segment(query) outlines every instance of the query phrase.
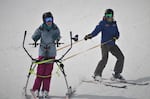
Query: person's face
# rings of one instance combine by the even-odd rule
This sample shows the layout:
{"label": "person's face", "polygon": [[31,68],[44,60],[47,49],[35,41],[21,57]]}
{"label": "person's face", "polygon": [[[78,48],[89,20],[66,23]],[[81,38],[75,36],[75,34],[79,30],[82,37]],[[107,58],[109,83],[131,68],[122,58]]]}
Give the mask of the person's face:
{"label": "person's face", "polygon": [[51,26],[52,24],[52,22],[46,22],[47,27],[48,26]]}
{"label": "person's face", "polygon": [[108,22],[112,22],[113,20],[113,18],[106,18]]}
{"label": "person's face", "polygon": [[49,17],[45,19],[46,25],[51,26],[53,21],[54,20],[50,17]]}

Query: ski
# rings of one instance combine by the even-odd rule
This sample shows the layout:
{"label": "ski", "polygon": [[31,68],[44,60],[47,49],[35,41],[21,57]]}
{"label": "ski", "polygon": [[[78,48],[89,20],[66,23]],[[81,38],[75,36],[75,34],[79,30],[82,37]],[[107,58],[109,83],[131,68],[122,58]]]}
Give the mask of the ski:
{"label": "ski", "polygon": [[142,82],[140,83],[136,82],[124,81],[126,82],[121,82],[123,83],[135,85],[149,85],[149,82]]}
{"label": "ski", "polygon": [[137,82],[134,80],[121,80],[113,78],[107,79],[109,78],[102,78],[102,80],[108,83],[115,84],[120,83],[124,84],[137,85],[141,86],[148,85],[149,85],[149,82],[143,82],[145,81],[141,82]]}
{"label": "ski", "polygon": [[113,85],[109,83],[104,83],[105,86],[108,86],[116,88],[127,88],[127,86],[125,85]]}
{"label": "ski", "polygon": [[[37,99],[65,99],[65,96],[51,96],[43,97],[41,94],[38,98],[37,96]],[[33,99],[31,95],[28,95],[31,97],[26,99]]]}
{"label": "ski", "polygon": [[125,85],[116,85],[109,82],[101,81],[102,82],[91,80],[82,80],[82,82],[89,83],[98,84],[102,84],[106,86],[117,88],[127,88],[127,86]]}
{"label": "ski", "polygon": [[[135,85],[144,86],[145,85],[149,85],[149,82],[137,82],[130,80],[118,80],[114,79],[116,80],[111,80],[110,83],[122,83],[126,84]],[[111,81],[112,81],[113,82],[111,82]]]}
{"label": "ski", "polygon": [[41,96],[39,96],[38,99],[53,99],[49,96],[45,98]]}

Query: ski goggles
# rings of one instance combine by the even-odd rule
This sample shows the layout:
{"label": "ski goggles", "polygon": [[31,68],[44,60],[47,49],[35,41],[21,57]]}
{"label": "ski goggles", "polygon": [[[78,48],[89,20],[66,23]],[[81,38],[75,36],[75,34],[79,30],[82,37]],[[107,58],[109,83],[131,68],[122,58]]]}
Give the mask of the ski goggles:
{"label": "ski goggles", "polygon": [[53,22],[53,19],[51,17],[48,17],[46,18],[45,19],[46,24],[48,22]]}
{"label": "ski goggles", "polygon": [[106,14],[105,17],[108,18],[112,18],[114,16],[111,14]]}

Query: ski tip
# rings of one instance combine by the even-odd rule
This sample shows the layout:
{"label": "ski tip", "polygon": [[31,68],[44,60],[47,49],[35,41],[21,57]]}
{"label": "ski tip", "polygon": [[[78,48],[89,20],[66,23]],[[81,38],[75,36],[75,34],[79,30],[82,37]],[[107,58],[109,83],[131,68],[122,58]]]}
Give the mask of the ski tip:
{"label": "ski tip", "polygon": [[126,84],[124,87],[123,85],[123,88],[127,88]]}
{"label": "ski tip", "polygon": [[116,87],[118,88],[127,89],[127,86],[125,84],[124,86]]}
{"label": "ski tip", "polygon": [[148,82],[143,85],[149,85],[149,82]]}

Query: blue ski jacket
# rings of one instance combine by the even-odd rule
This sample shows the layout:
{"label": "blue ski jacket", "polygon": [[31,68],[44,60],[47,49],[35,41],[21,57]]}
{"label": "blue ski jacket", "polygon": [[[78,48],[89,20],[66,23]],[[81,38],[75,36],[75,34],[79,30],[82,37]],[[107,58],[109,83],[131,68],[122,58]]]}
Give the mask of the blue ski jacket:
{"label": "blue ski jacket", "polygon": [[[111,23],[106,21],[106,20],[103,19],[103,20],[99,22],[99,23],[96,27],[91,34],[92,36],[93,37],[94,37],[100,33],[101,31],[102,34],[101,39],[101,43],[107,42],[108,41],[112,39],[114,38],[112,37],[116,37],[118,40],[119,36],[119,33],[118,28],[116,22],[116,21],[111,22]],[[113,41],[106,43],[109,45],[115,45],[115,40],[111,40]]]}

